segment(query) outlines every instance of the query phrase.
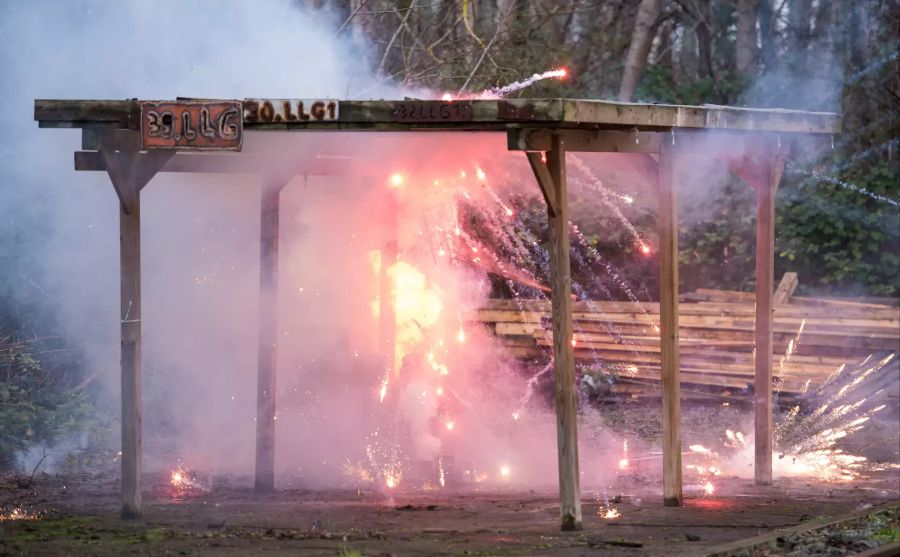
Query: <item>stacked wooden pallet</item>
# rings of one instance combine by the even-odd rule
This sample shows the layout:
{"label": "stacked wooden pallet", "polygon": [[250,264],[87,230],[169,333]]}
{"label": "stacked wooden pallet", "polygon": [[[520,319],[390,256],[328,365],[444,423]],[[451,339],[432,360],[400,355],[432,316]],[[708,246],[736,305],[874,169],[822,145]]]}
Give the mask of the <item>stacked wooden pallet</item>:
{"label": "stacked wooden pallet", "polygon": [[[819,298],[792,297],[797,275],[787,273],[775,293],[773,372],[783,394],[796,394],[823,381],[841,365],[853,363],[872,353],[897,352],[900,344],[900,308],[893,300],[887,303]],[[750,293],[701,289],[683,296],[679,307],[680,363],[682,383],[723,388],[733,393],[745,390],[752,385],[754,373],[754,295]],[[659,308],[657,303],[579,301],[574,303],[575,357],[579,364],[590,365],[623,379],[615,390],[634,391],[622,385],[659,382],[660,376]],[[550,302],[545,300],[505,300],[493,299],[478,311],[477,319],[486,324],[511,352],[523,359],[548,355],[552,340],[550,325]]]}

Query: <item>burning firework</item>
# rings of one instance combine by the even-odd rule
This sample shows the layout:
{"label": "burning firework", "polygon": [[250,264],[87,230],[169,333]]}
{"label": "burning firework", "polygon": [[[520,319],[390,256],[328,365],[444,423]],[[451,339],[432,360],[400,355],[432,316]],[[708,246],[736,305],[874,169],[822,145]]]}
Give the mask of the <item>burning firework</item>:
{"label": "burning firework", "polygon": [[807,393],[803,400],[815,409],[804,415],[799,404],[783,415],[775,429],[775,444],[778,451],[774,464],[774,471],[783,475],[811,475],[827,481],[856,479],[862,472],[880,469],[878,465],[868,464],[866,457],[847,454],[836,446],[838,441],[863,428],[875,414],[884,409],[885,405],[868,402],[882,392],[876,381],[879,373],[886,369],[896,372],[897,364],[894,353],[878,360],[869,357],[855,367],[842,366],[812,393]]}
{"label": "burning firework", "polygon": [[11,521],[31,521],[40,519],[43,514],[42,512],[29,511],[21,507],[14,507],[6,511],[0,511],[0,523]]}
{"label": "burning firework", "polygon": [[621,513],[614,507],[610,507],[605,509],[602,508],[598,510],[598,514],[601,518],[608,519],[612,519],[620,517]]}
{"label": "burning firework", "polygon": [[549,79],[566,79],[570,73],[566,67],[556,69],[534,74],[529,78],[503,86],[493,87],[473,95],[461,95],[457,97],[448,92],[441,94],[441,100],[447,102],[451,102],[455,100],[483,99],[492,99],[501,98],[513,93],[523,90],[539,82]]}
{"label": "burning firework", "polygon": [[715,490],[715,486],[712,481],[713,478],[721,474],[720,456],[706,446],[695,444],[689,446],[689,451],[686,456],[692,457],[695,462],[685,465],[686,469],[696,472],[699,485],[694,486],[694,489],[698,489],[708,496],[714,494]]}
{"label": "burning firework", "polygon": [[[619,518],[621,514],[606,494],[601,495],[597,492],[596,497],[598,504],[597,516],[606,519],[612,519]],[[618,503],[621,499],[618,497],[613,500]]]}
{"label": "burning firework", "polygon": [[500,98],[529,87],[536,83],[549,79],[565,79],[568,75],[568,71],[565,67],[560,69],[551,70],[540,73],[536,73],[524,80],[519,81],[500,87],[494,87],[483,91],[476,96],[483,99]]}
{"label": "burning firework", "polygon": [[391,466],[387,466],[382,472],[385,484],[388,489],[393,489],[399,486],[402,476],[402,472],[399,468],[395,468]]}
{"label": "burning firework", "polygon": [[369,468],[363,462],[357,462],[347,459],[342,465],[341,470],[342,474],[348,481],[348,482],[357,487],[361,485],[369,485],[374,482],[374,478]]}
{"label": "burning firework", "polygon": [[170,472],[169,479],[169,485],[173,488],[176,494],[181,495],[185,495],[199,491],[207,491],[207,488],[198,481],[197,472],[187,469],[183,463],[179,462],[175,469]]}
{"label": "burning firework", "polygon": [[629,467],[628,450],[628,445],[627,440],[623,440],[623,457],[619,461],[618,466],[620,470],[625,470]]}

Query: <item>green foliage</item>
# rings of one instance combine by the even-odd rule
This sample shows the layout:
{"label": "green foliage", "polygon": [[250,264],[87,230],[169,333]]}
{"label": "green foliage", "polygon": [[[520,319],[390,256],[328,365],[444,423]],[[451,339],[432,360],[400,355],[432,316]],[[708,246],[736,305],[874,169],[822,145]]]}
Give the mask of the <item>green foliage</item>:
{"label": "green foliage", "polygon": [[680,229],[680,282],[690,289],[705,287],[738,290],[747,290],[755,285],[755,221],[753,192],[751,188],[735,179],[730,179],[715,199],[711,200],[702,222]]}
{"label": "green foliage", "polygon": [[785,265],[804,270],[801,283],[833,291],[884,296],[897,296],[897,277],[900,270],[900,257],[897,247],[900,236],[896,207],[834,184],[828,175],[878,194],[895,196],[900,173],[889,165],[889,161],[878,160],[863,170],[852,166],[845,172],[824,172],[826,177],[794,175],[786,176],[775,225],[781,233],[778,245],[778,253]]}
{"label": "green foliage", "polygon": [[84,395],[74,391],[69,383],[65,369],[42,357],[40,350],[54,350],[49,341],[23,341],[0,327],[0,469],[12,466],[15,454],[41,444],[50,444],[61,436],[82,430],[93,420],[93,409]]}
{"label": "green foliage", "polygon": [[746,85],[746,80],[733,75],[727,71],[723,71],[715,77],[700,77],[688,81],[680,85],[675,81],[670,67],[663,65],[652,65],[647,68],[635,92],[635,99],[668,104],[700,105],[711,101],[722,102],[720,99],[736,98],[744,89]]}

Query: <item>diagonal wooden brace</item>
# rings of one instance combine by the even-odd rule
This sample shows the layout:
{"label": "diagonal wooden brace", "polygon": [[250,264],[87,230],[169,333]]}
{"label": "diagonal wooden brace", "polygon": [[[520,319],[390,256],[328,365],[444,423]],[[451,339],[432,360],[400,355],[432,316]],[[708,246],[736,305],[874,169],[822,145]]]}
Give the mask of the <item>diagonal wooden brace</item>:
{"label": "diagonal wooden brace", "polygon": [[559,201],[556,193],[558,189],[546,165],[543,161],[541,153],[531,152],[526,152],[526,156],[538,183],[548,208],[549,214],[554,217],[559,215]]}

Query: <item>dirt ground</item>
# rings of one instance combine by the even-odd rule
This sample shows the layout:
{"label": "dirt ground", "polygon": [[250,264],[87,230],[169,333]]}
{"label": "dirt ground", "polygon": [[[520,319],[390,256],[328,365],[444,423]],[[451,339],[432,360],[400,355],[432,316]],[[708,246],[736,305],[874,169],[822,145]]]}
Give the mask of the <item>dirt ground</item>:
{"label": "dirt ground", "polygon": [[560,533],[556,494],[515,491],[434,491],[393,495],[353,490],[323,491],[285,490],[264,496],[221,480],[210,490],[174,494],[164,475],[146,475],[145,511],[143,521],[118,520],[118,486],[115,474],[39,475],[29,488],[20,487],[12,477],[0,483],[0,508],[8,510],[15,507],[42,514],[37,520],[0,522],[0,555],[222,555],[552,555],[703,555],[715,546],[806,521],[835,516],[898,500],[897,472],[853,484],[831,484],[783,479],[771,487],[755,488],[749,480],[721,478],[717,487],[722,496],[686,498],[684,508],[663,508],[657,487],[629,488],[615,505],[621,516],[609,520],[598,515],[602,503],[589,498],[584,501],[584,531]]}

